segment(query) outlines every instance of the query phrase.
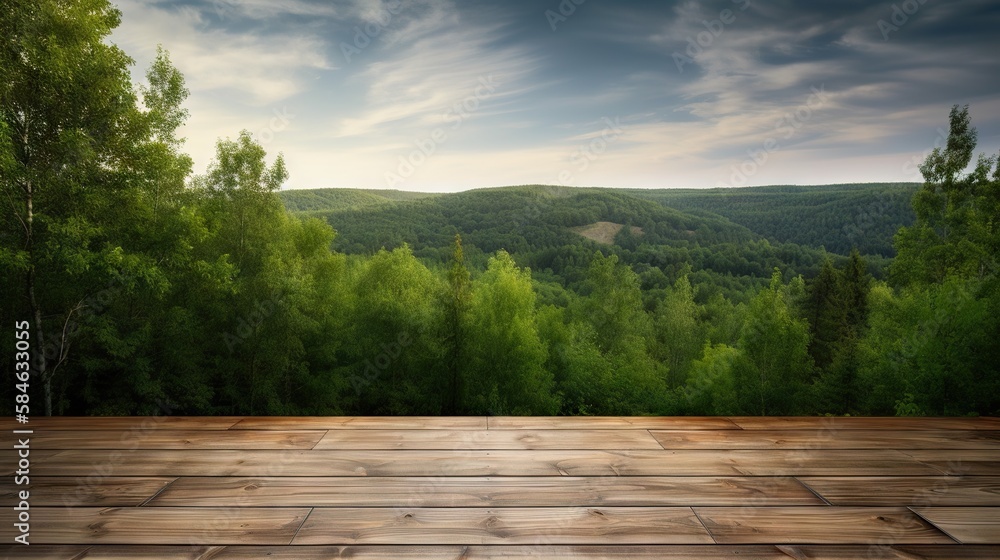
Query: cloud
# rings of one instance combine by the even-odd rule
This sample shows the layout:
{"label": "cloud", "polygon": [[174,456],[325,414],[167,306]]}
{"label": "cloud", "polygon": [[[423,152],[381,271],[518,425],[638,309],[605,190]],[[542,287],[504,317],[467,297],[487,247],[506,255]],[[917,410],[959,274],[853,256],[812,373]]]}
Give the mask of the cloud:
{"label": "cloud", "polygon": [[505,101],[525,95],[534,88],[530,83],[536,65],[536,57],[523,47],[511,46],[496,48],[495,43],[501,36],[502,24],[482,25],[464,21],[448,2],[422,2],[419,16],[409,12],[405,21],[386,31],[387,38],[381,47],[380,58],[371,62],[351,79],[364,84],[366,92],[363,104],[357,114],[336,119],[333,129],[338,137],[403,137],[414,134],[428,134],[433,127],[445,125],[457,112],[455,107],[483,92],[482,83],[493,85],[487,95],[479,95],[474,104],[477,117],[498,112]]}
{"label": "cloud", "polygon": [[[264,0],[124,0],[122,25],[112,38],[145,69],[161,42],[189,82],[191,120],[182,132],[199,170],[213,156],[215,139],[247,128],[259,135],[269,153],[283,151],[291,169],[291,187],[384,187],[386,175],[439,127],[448,137],[399,188],[445,190],[518,183],[555,182],[563,169],[573,172],[569,184],[621,186],[713,186],[727,183],[732,169],[774,136],[781,146],[749,182],[820,183],[832,180],[913,180],[901,172],[902,164],[934,142],[952,104],[970,103],[984,151],[1000,149],[1000,67],[995,57],[1000,7],[990,0],[925,3],[885,40],[877,21],[892,17],[892,5],[857,1],[804,4],[792,0],[585,4],[553,32],[537,3],[531,1],[369,0],[271,2]],[[625,132],[582,169],[577,154],[603,132],[602,117],[619,118]],[[274,110],[297,115],[281,129],[271,128]],[[823,104],[808,106],[813,87],[826,90]],[[723,9],[731,9],[736,19],[719,27]],[[678,72],[675,52],[691,57]],[[485,93],[481,79],[496,85]]]}
{"label": "cloud", "polygon": [[[274,103],[304,91],[308,85],[308,73],[332,68],[325,56],[325,43],[317,37],[299,33],[268,34],[251,32],[235,33],[210,25],[208,19],[216,16],[211,11],[199,10],[189,6],[168,8],[169,4],[148,4],[135,0],[123,0],[118,3],[124,14],[122,25],[114,32],[111,39],[139,61],[142,67],[154,58],[156,45],[161,44],[169,51],[173,62],[185,76],[189,89],[196,95],[222,95],[242,103],[260,106]],[[268,2],[240,2],[231,4],[242,13],[267,18],[276,11]],[[282,5],[286,13],[306,13],[309,6],[301,1]]]}
{"label": "cloud", "polygon": [[272,0],[211,0],[211,7],[218,18],[228,18],[245,17],[260,20],[279,18],[288,15],[318,17],[337,17],[343,13],[343,8],[337,5],[326,2],[322,2],[299,0],[283,0],[279,2]]}

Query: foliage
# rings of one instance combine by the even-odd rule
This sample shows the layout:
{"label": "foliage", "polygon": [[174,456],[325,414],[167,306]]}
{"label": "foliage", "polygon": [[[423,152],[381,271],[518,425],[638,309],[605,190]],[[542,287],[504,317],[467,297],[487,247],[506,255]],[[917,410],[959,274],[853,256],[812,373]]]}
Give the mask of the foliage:
{"label": "foliage", "polygon": [[774,242],[819,247],[846,256],[853,248],[868,256],[892,257],[895,253],[891,238],[899,228],[914,223],[914,213],[909,202],[918,185],[913,183],[872,183],[816,186],[780,186],[704,189],[666,189],[629,191],[637,196],[657,201],[669,207],[704,215],[722,216]]}
{"label": "foliage", "polygon": [[[36,351],[32,401],[61,414],[661,414],[997,414],[1000,405],[1000,278],[997,273],[1000,164],[997,157],[973,156],[977,139],[967,108],[953,108],[949,141],[921,166],[926,180],[906,209],[913,184],[883,184],[697,191],[630,191],[524,186],[439,195],[357,190],[279,192],[288,175],[281,154],[271,159],[248,131],[218,142],[208,173],[195,177],[178,132],[186,117],[184,79],[162,48],[138,89],[130,81],[128,56],[105,41],[120,15],[106,0],[0,2],[0,188],[9,207],[0,221],[0,328],[8,340],[14,320],[30,319]],[[601,221],[624,226],[609,245],[584,238],[572,229]],[[879,273],[893,253],[889,235],[899,228],[888,279]],[[0,386],[0,398],[11,398],[11,383]],[[14,371],[6,353],[0,367]]]}

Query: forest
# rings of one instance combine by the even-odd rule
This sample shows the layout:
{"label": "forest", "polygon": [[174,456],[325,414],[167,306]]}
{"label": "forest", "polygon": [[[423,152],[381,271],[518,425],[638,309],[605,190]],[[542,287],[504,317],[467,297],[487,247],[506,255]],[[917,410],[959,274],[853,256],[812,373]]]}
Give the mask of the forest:
{"label": "forest", "polygon": [[[132,84],[129,56],[106,41],[121,15],[104,1],[92,0],[70,15],[51,2],[1,3],[0,38],[0,182],[5,206],[0,223],[0,327],[4,345],[0,365],[8,373],[0,398],[14,402],[14,322],[30,321],[33,349],[30,391],[33,414],[115,415],[165,413],[199,415],[789,415],[998,415],[1000,407],[1000,160],[976,151],[977,137],[968,106],[951,108],[947,144],[931,152],[921,167],[924,183],[649,190],[528,185],[441,194],[346,189],[280,190],[290,173],[281,154],[268,154],[249,131],[219,140],[208,172],[196,175],[178,132],[187,117],[185,80],[162,49],[141,84]],[[611,238],[589,235],[599,225]]]}

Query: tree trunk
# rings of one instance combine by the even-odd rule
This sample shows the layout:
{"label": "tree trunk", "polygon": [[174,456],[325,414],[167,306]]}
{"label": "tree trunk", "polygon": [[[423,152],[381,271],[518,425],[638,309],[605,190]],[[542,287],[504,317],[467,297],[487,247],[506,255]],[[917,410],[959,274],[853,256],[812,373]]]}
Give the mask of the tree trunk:
{"label": "tree trunk", "polygon": [[26,247],[29,259],[28,269],[26,277],[26,288],[32,315],[34,320],[36,359],[36,379],[40,380],[43,386],[44,396],[45,416],[52,416],[52,402],[51,377],[48,372],[45,351],[45,341],[42,318],[43,316],[41,308],[37,300],[35,286],[35,259],[33,237],[33,184],[29,179],[24,186],[26,206]]}

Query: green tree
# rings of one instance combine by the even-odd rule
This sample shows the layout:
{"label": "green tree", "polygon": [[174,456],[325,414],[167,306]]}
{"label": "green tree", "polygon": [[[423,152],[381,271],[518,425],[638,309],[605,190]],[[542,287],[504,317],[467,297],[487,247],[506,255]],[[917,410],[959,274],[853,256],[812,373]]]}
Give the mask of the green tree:
{"label": "green tree", "polygon": [[272,165],[268,168],[265,149],[256,142],[248,131],[243,130],[236,140],[226,139],[217,141],[215,160],[211,163],[205,176],[197,178],[194,184],[203,191],[213,211],[211,215],[219,232],[216,237],[222,244],[223,252],[230,255],[234,263],[241,271],[251,274],[258,271],[263,263],[259,257],[265,254],[263,249],[271,239],[270,224],[284,215],[280,200],[275,194],[288,177],[282,154],[278,155]]}
{"label": "green tree", "polygon": [[206,320],[213,324],[218,337],[212,341],[227,349],[228,353],[209,351],[211,367],[215,372],[215,390],[227,413],[283,413],[279,389],[295,369],[302,352],[289,329],[277,327],[288,321],[292,310],[286,299],[295,289],[296,277],[285,270],[294,256],[293,221],[283,210],[276,192],[288,176],[280,153],[269,167],[266,162],[266,151],[244,130],[237,140],[218,140],[216,147],[216,156],[209,166],[207,174],[193,179],[194,192],[199,198],[210,235],[204,242],[205,260],[231,266],[232,272],[220,293],[220,304]]}
{"label": "green tree", "polygon": [[898,296],[887,285],[877,285],[872,292],[872,308],[870,330],[859,346],[861,368],[859,374],[865,408],[874,414],[891,414],[901,406],[919,409],[923,414],[938,415],[964,414],[971,411],[986,414],[996,411],[1000,383],[994,358],[997,345],[995,336],[1000,322],[990,314],[990,300],[978,296],[974,282],[952,278],[943,283],[906,291]]}
{"label": "green tree", "polygon": [[828,257],[824,262],[818,276],[809,284],[804,309],[810,330],[810,339],[809,352],[818,368],[824,368],[832,362],[842,340],[846,333],[848,307],[844,296],[843,279]]}
{"label": "green tree", "polygon": [[[36,2],[0,2],[0,73],[5,77],[0,86],[0,150],[0,186],[13,211],[4,222],[2,263],[9,277],[20,277],[19,308],[31,316],[36,360],[33,373],[42,389],[45,412],[52,414],[55,376],[68,363],[70,344],[102,329],[91,320],[108,324],[107,304],[94,304],[97,294],[133,294],[138,289],[162,290],[164,282],[155,260],[143,252],[148,242],[133,235],[147,214],[150,177],[165,173],[168,164],[175,168],[173,177],[185,174],[185,162],[176,157],[155,158],[154,111],[141,112],[129,76],[130,59],[117,47],[105,41],[120,21],[120,12],[105,0],[40,0]],[[159,130],[168,133],[172,124],[164,123]],[[155,83],[149,90],[161,91]],[[163,106],[178,105],[172,100]]]}
{"label": "green tree", "polygon": [[638,276],[628,267],[620,264],[617,255],[605,256],[598,251],[593,257],[588,273],[587,284],[590,291],[583,303],[582,313],[588,318],[595,331],[597,344],[602,352],[615,354],[646,353],[648,341],[652,340],[653,328],[652,320],[644,310]]}
{"label": "green tree", "polygon": [[555,414],[560,404],[553,393],[553,378],[551,372],[545,371],[546,351],[540,339],[536,320],[535,299],[529,271],[519,269],[508,253],[501,251],[490,259],[486,272],[473,283],[469,314],[468,379],[463,383],[467,396],[464,400],[472,414]]}
{"label": "green tree", "polygon": [[408,245],[391,251],[383,250],[360,264],[354,274],[351,316],[352,324],[344,362],[349,369],[349,379],[356,410],[364,414],[440,414],[449,397],[440,390],[448,376],[439,368],[445,354],[439,336],[444,318],[439,295],[445,289],[442,281],[414,256]]}
{"label": "green tree", "polygon": [[576,401],[578,410],[596,414],[615,414],[622,415],[660,412],[669,402],[665,368],[654,360],[650,351],[655,341],[652,319],[643,306],[638,276],[627,266],[620,264],[616,255],[605,257],[599,252],[594,254],[588,271],[586,284],[589,294],[579,300],[571,316],[574,336],[570,354],[573,376],[566,379],[567,386],[577,388],[566,392],[570,402]]}
{"label": "green tree", "polygon": [[789,414],[795,410],[796,400],[813,371],[813,364],[808,352],[808,324],[798,318],[789,305],[787,288],[782,284],[780,271],[776,269],[769,286],[751,300],[738,345],[740,353],[734,365],[734,376],[738,392],[739,406],[744,413],[754,413],[762,415]]}
{"label": "green tree", "polygon": [[925,183],[912,200],[917,222],[911,227],[901,228],[894,239],[898,255],[891,268],[892,275],[901,284],[915,283],[926,284],[939,282],[949,275],[980,279],[996,274],[1000,250],[1000,165],[998,158],[980,155],[971,171],[965,173],[972,160],[977,141],[977,131],[972,125],[968,107],[956,106],[951,109],[949,134],[945,148],[935,148],[920,167]]}
{"label": "green tree", "polygon": [[842,299],[846,308],[848,328],[856,335],[866,322],[868,314],[868,296],[871,284],[871,277],[868,271],[867,263],[857,249],[853,249],[843,272]]}
{"label": "green tree", "polygon": [[729,415],[741,413],[734,371],[736,363],[740,355],[739,350],[724,344],[705,345],[702,358],[694,361],[690,369],[687,382],[683,390],[686,410],[691,414],[708,415]]}
{"label": "green tree", "polygon": [[448,271],[448,291],[444,304],[446,316],[446,328],[444,338],[448,376],[448,398],[445,410],[446,414],[457,414],[461,406],[460,398],[463,393],[463,349],[466,343],[467,318],[471,296],[470,289],[471,285],[469,272],[465,265],[465,259],[460,235],[456,234],[453,247],[451,266]]}
{"label": "green tree", "polygon": [[694,299],[694,292],[688,277],[684,275],[677,280],[658,306],[655,317],[655,324],[657,356],[666,367],[674,386],[681,384],[687,379],[687,374],[692,362],[698,358],[701,353],[701,345],[705,342],[706,334],[699,320],[701,312]]}

